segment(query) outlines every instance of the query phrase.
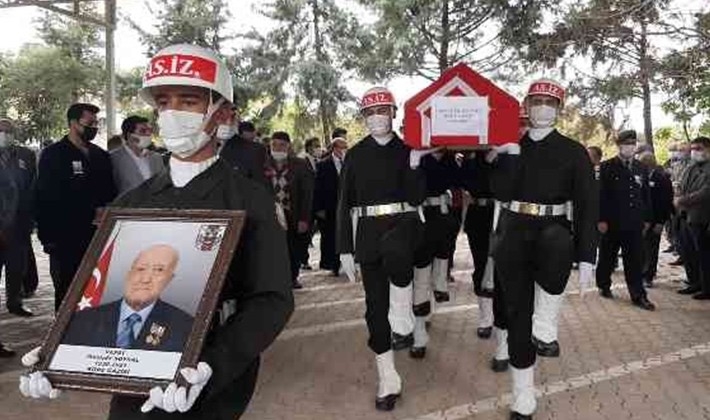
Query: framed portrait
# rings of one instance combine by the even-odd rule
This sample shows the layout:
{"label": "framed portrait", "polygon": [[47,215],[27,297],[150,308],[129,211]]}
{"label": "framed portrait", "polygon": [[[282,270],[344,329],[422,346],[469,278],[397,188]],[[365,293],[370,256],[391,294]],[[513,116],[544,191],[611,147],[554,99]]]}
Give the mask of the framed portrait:
{"label": "framed portrait", "polygon": [[122,209],[108,208],[101,217],[101,222],[42,346],[40,363],[36,368],[45,373],[55,387],[139,396],[148,394],[151,388],[182,381],[179,369],[196,366],[207,332],[214,318],[221,291],[242,231],[245,214],[239,211]]}

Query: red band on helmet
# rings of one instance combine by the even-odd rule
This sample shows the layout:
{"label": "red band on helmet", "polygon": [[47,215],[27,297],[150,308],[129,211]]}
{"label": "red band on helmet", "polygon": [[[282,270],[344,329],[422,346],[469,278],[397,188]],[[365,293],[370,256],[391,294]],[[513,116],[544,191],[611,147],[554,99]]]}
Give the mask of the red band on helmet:
{"label": "red band on helmet", "polygon": [[157,56],[152,59],[145,73],[145,80],[150,80],[159,77],[183,77],[202,80],[209,83],[214,83],[216,79],[217,63],[213,61],[200,57],[189,55],[176,54],[172,55]]}
{"label": "red band on helmet", "polygon": [[390,92],[384,91],[379,91],[377,92],[373,92],[364,96],[361,101],[360,108],[363,109],[375,106],[385,105],[394,106],[395,104],[394,97]]}
{"label": "red band on helmet", "polygon": [[564,102],[565,94],[565,90],[560,86],[554,83],[546,82],[534,82],[530,87],[528,94],[528,96],[535,95],[544,95],[553,97],[558,99],[562,102]]}

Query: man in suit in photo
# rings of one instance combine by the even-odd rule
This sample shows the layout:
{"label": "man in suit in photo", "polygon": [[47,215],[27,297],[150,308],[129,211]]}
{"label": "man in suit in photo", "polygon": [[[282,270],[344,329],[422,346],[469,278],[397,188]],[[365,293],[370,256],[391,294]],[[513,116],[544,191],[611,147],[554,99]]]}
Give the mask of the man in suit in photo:
{"label": "man in suit in photo", "polygon": [[61,343],[71,345],[149,350],[173,352],[181,352],[192,327],[193,317],[178,308],[160,300],[161,294],[173,279],[179,259],[178,251],[168,245],[154,245],[140,252],[133,262],[126,276],[122,299],[96,307],[77,311],[73,317]]}
{"label": "man in suit in photo", "polygon": [[138,116],[130,116],[124,120],[121,127],[123,144],[110,152],[115,182],[119,195],[136,187],[164,169],[163,159],[161,155],[148,149],[152,144],[152,129],[148,119]]}
{"label": "man in suit in photo", "polygon": [[287,231],[287,236],[293,288],[299,290],[302,286],[298,281],[298,276],[302,259],[302,248],[307,237],[311,222],[311,214],[313,201],[314,179],[313,173],[308,169],[307,164],[304,160],[293,155],[290,136],[285,132],[275,132],[272,136],[270,147],[270,158],[267,164],[266,176],[270,181],[275,197],[277,208],[281,209],[285,218],[284,227]]}
{"label": "man in suit in photo", "polygon": [[320,250],[321,252],[320,269],[331,271],[334,276],[338,276],[340,265],[339,257],[336,252],[336,224],[340,171],[349,145],[344,137],[335,137],[331,142],[330,148],[331,152],[329,156],[317,164],[314,198],[314,210],[321,234]]}

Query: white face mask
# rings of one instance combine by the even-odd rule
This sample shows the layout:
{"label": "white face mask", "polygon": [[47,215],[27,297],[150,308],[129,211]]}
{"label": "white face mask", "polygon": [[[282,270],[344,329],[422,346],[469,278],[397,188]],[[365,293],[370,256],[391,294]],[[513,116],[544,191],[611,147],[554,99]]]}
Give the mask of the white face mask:
{"label": "white face mask", "polygon": [[372,115],[367,117],[365,121],[368,132],[374,137],[382,137],[387,135],[391,132],[392,126],[392,120],[390,116],[386,115]]}
{"label": "white face mask", "polygon": [[0,132],[0,147],[5,147],[9,145],[12,140],[12,135],[8,133],[4,132]]}
{"label": "white face mask", "polygon": [[558,108],[546,105],[537,105],[535,106],[531,106],[529,112],[529,118],[532,128],[548,128],[553,127],[556,121],[558,114]]}
{"label": "white face mask", "polygon": [[635,153],[636,147],[636,145],[630,144],[621,144],[623,145],[619,145],[619,155],[623,158],[628,160],[629,159],[633,158]]}
{"label": "white face mask", "polygon": [[236,128],[232,125],[219,125],[217,129],[216,136],[219,140],[228,140],[235,136],[237,132]]}
{"label": "white face mask", "polygon": [[286,160],[288,158],[288,154],[287,152],[283,152],[275,151],[271,150],[271,155],[274,160],[278,162],[282,162]]}
{"label": "white face mask", "polygon": [[693,162],[697,162],[700,163],[708,161],[708,157],[705,151],[699,150],[691,150],[690,157]]}
{"label": "white face mask", "polygon": [[136,141],[136,143],[137,147],[142,150],[146,149],[148,147],[152,144],[152,137],[150,136],[145,136],[135,135],[136,134],[130,136]]}
{"label": "white face mask", "polygon": [[205,127],[216,110],[218,110],[224,101],[224,99],[220,99],[217,103],[210,105],[206,114],[187,111],[173,110],[165,110],[160,112],[158,118],[157,123],[160,128],[160,134],[164,141],[166,148],[174,155],[180,158],[187,158],[202,150],[207,143],[212,139],[212,135],[204,132]]}

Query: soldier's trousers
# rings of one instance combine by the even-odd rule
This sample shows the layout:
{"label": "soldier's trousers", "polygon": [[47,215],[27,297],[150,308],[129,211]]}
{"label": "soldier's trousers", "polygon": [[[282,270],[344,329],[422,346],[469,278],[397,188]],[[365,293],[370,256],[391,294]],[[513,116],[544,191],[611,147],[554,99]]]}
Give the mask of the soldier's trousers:
{"label": "soldier's trousers", "polygon": [[631,299],[634,301],[644,298],[646,294],[642,279],[643,239],[642,231],[639,229],[628,231],[615,231],[611,230],[602,236],[599,249],[599,260],[596,275],[596,279],[597,287],[602,290],[608,290],[611,286],[611,276],[615,267],[618,256],[619,250],[622,249],[622,254],[625,278]]}
{"label": "soldier's trousers", "polygon": [[[474,287],[474,291],[477,296],[482,296],[482,283],[490,250],[490,240],[493,224],[494,206],[484,206],[470,205],[468,208],[464,229],[467,236],[474,264],[474,271],[472,277]],[[490,295],[485,296],[490,298]]]}
{"label": "soldier's trousers", "polygon": [[456,238],[459,226],[455,217],[452,213],[442,214],[439,207],[427,207],[424,214],[426,222],[424,228],[423,237],[415,253],[414,262],[416,268],[423,268],[431,264],[435,258],[448,260],[453,253],[451,244]]}
{"label": "soldier's trousers", "polygon": [[389,270],[384,260],[361,263],[361,270],[366,299],[366,312],[365,317],[369,333],[368,346],[377,354],[381,354],[390,350],[392,341],[390,324],[388,317],[390,306],[390,282],[397,287],[407,287],[412,281],[413,273],[410,265],[409,270]]}
{"label": "soldier's trousers", "polygon": [[565,288],[571,271],[574,254],[573,239],[567,221],[559,218],[539,218],[512,213],[504,210],[501,214],[494,251],[497,279],[498,277],[508,330],[508,342],[511,365],[518,369],[524,369],[534,365],[536,358],[536,352],[532,342],[532,316],[534,312],[534,284],[538,284],[548,293],[554,295],[562,294]]}

